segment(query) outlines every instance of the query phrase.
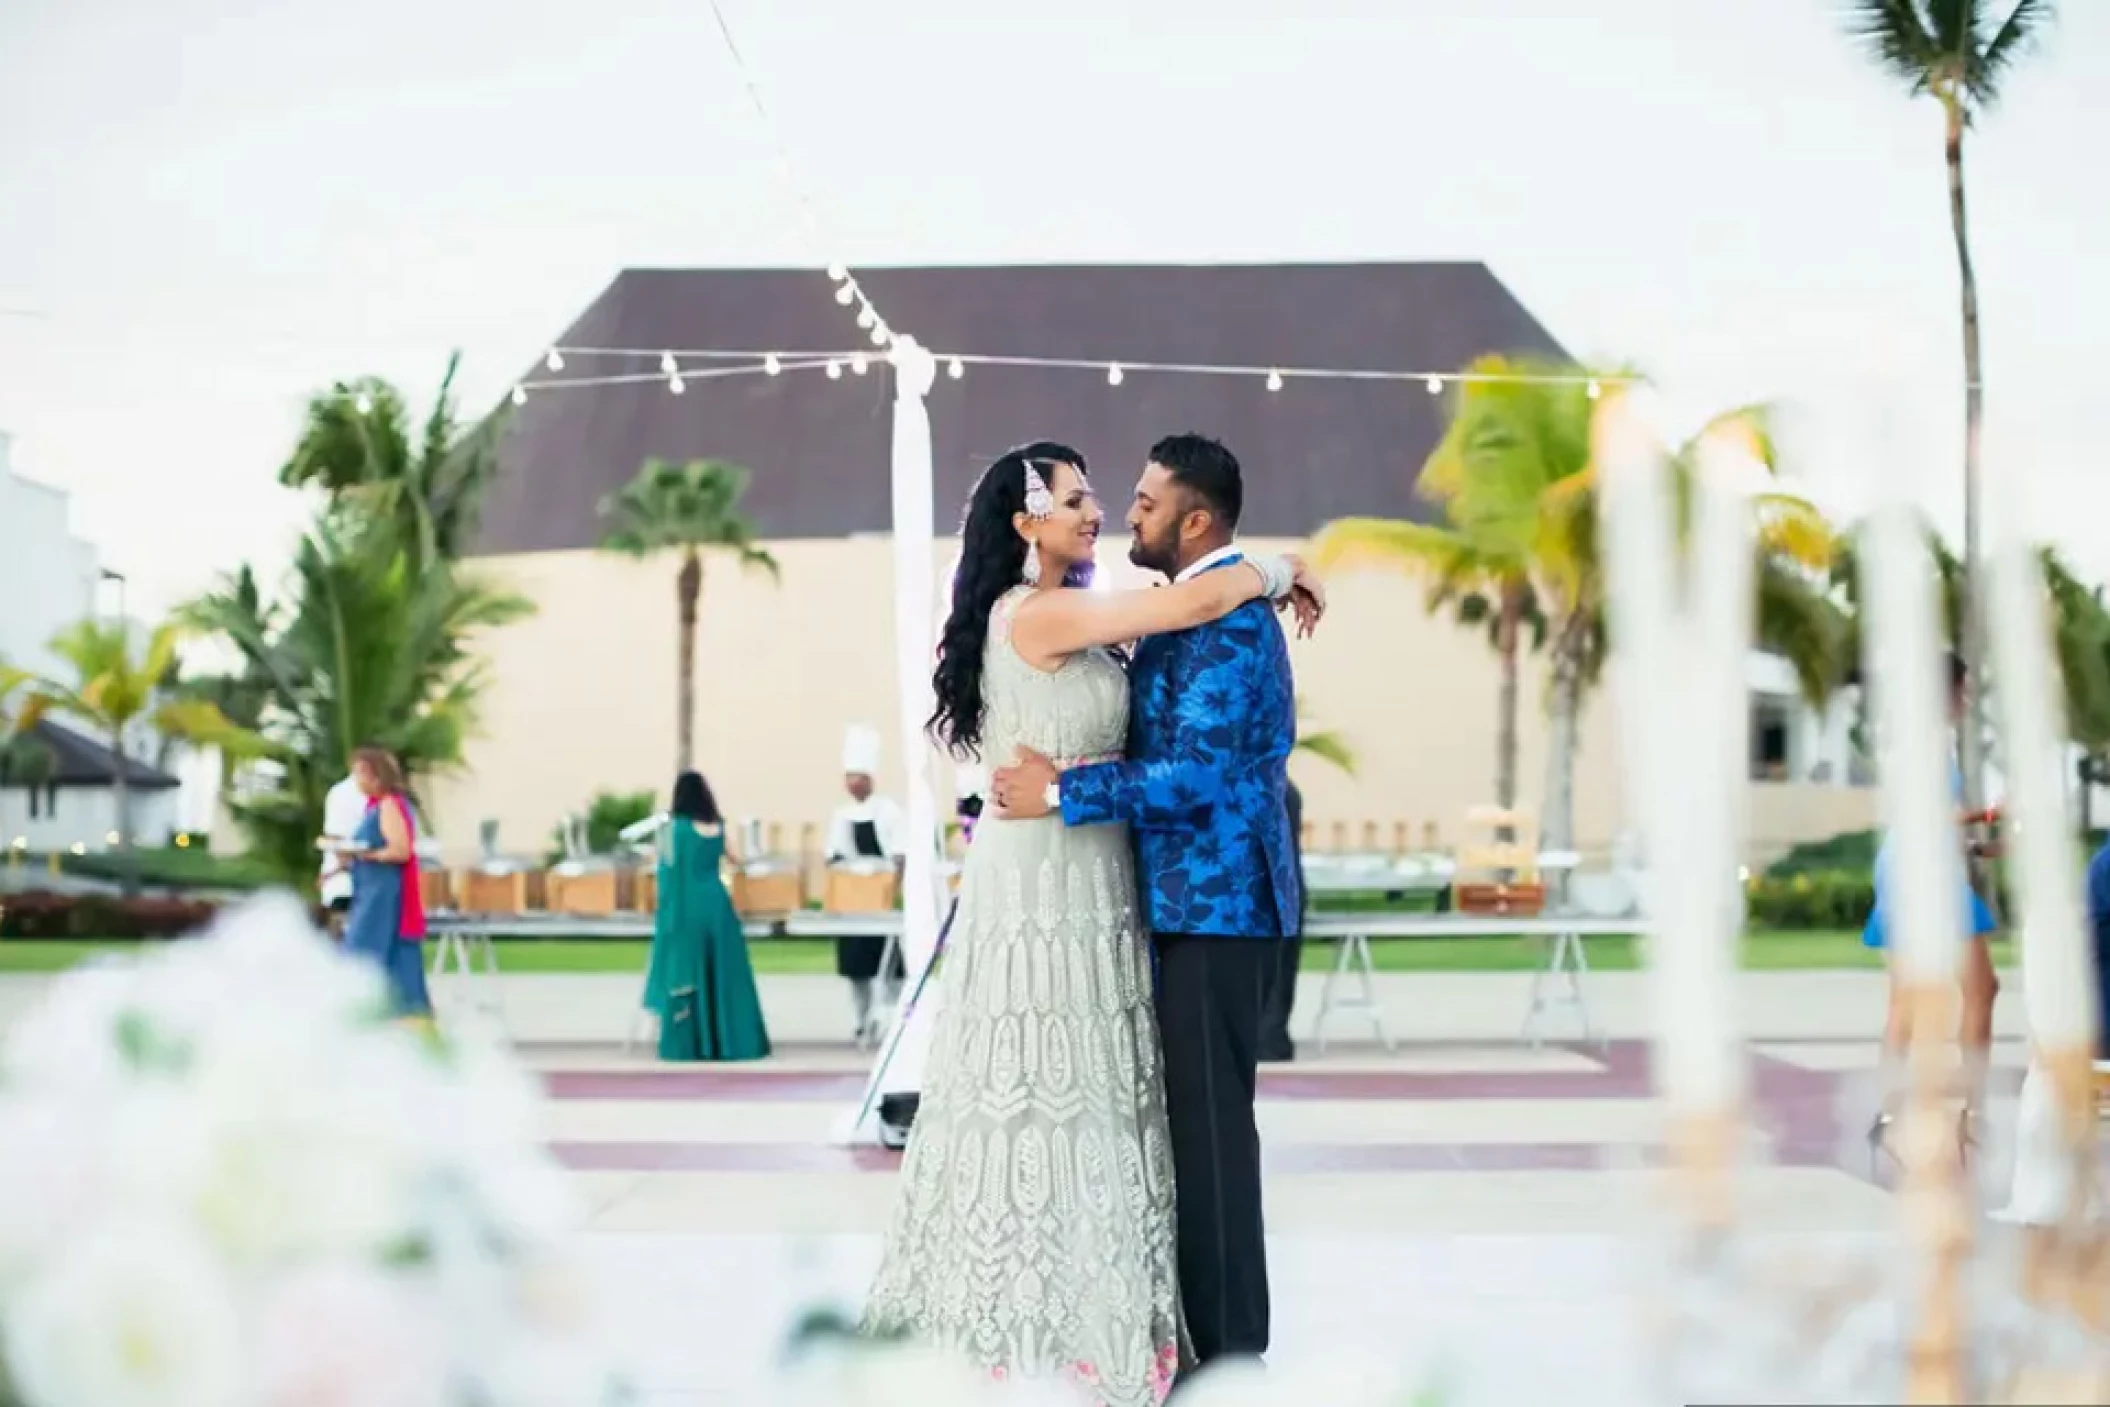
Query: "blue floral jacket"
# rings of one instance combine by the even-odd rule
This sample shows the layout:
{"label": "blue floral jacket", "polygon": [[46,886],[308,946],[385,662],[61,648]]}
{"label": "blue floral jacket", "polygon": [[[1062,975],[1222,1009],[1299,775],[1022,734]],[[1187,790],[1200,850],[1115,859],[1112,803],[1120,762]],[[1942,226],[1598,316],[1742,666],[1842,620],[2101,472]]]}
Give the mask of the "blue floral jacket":
{"label": "blue floral jacket", "polygon": [[1061,775],[1062,818],[1071,826],[1124,821],[1131,825],[1137,852],[1140,899],[1153,933],[1276,938],[1299,931],[1301,884],[1285,801],[1286,763],[1295,741],[1294,691],[1284,634],[1270,603],[1255,599],[1214,623],[1141,641],[1130,664],[1131,712],[1125,760],[1079,766]]}

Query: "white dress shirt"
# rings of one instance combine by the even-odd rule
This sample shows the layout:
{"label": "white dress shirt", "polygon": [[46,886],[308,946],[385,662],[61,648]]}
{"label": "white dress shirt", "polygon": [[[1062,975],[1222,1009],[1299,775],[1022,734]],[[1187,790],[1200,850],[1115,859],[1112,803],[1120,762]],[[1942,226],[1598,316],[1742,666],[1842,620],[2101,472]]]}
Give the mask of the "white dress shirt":
{"label": "white dress shirt", "polygon": [[862,802],[850,802],[838,808],[832,815],[825,856],[831,861],[859,858],[854,829],[858,822],[872,822],[886,859],[899,859],[905,856],[904,820],[901,808],[887,797],[875,795]]}
{"label": "white dress shirt", "polygon": [[[325,797],[323,825],[324,837],[348,841],[354,837],[368,807],[368,799],[351,777],[347,777],[331,787]],[[337,854],[326,854],[321,863],[321,896],[325,904],[351,900],[352,882],[348,861]]]}
{"label": "white dress shirt", "polygon": [[1229,558],[1242,555],[1242,549],[1234,542],[1215,549],[1198,559],[1179,572],[1172,580],[1176,583],[1183,582]]}

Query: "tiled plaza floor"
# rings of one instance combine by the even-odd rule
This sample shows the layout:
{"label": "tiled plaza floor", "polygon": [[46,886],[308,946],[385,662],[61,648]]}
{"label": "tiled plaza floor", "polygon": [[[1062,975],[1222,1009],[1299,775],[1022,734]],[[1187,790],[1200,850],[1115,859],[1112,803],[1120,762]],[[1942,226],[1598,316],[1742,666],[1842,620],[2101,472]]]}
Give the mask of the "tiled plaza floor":
{"label": "tiled plaza floor", "polygon": [[[1609,1407],[1648,1400],[1637,1291],[1663,1188],[1651,1155],[1657,1128],[1637,984],[1600,978],[1598,1018],[1614,1039],[1531,1046],[1516,1037],[1522,985],[1504,976],[1449,975],[1380,980],[1393,1051],[1365,1039],[1263,1073],[1261,1103],[1278,1368],[1384,1351],[1392,1359],[1446,1372],[1452,1407],[1544,1400]],[[671,1067],[621,1047],[636,983],[608,978],[517,978],[495,994],[517,1051],[545,1080],[550,1145],[574,1174],[589,1211],[587,1246],[615,1335],[656,1407],[747,1403],[798,1307],[817,1298],[854,1310],[873,1269],[895,1182],[893,1154],[831,1146],[829,1131],[860,1093],[870,1061],[839,1038],[843,994],[829,979],[765,979],[763,995],[779,1054],[751,1067]],[[1784,1245],[1889,1235],[1895,1214],[1856,1129],[1881,1006],[1881,985],[1826,975],[1796,980],[1746,978],[1755,1168],[1743,1187],[1745,1211]],[[0,985],[0,1027],[35,994],[21,982]],[[1998,1049],[2002,1085],[2012,1087],[2023,1049],[2010,1035]],[[442,986],[443,1008],[465,994]]]}

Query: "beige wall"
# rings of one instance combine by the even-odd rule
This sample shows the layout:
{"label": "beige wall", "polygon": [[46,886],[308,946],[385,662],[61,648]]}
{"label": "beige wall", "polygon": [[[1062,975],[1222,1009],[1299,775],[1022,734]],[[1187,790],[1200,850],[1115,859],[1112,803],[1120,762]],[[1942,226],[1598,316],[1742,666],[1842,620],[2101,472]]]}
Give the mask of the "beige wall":
{"label": "beige wall", "polygon": [[[465,774],[434,787],[436,825],[453,859],[473,856],[478,820],[496,817],[507,852],[539,853],[560,816],[602,790],[667,789],[674,761],[675,565],[569,551],[492,559],[478,565],[539,602],[537,617],[495,633],[485,642],[494,680]],[[842,731],[856,721],[879,726],[891,744],[881,787],[898,791],[900,767],[893,659],[890,543],[874,538],[776,545],[782,584],[714,560],[707,564],[698,647],[697,759],[730,816],[782,821],[786,844],[837,804]],[[1353,844],[1372,820],[1389,846],[1395,822],[1408,822],[1417,840],[1428,821],[1453,841],[1465,808],[1492,799],[1495,668],[1484,635],[1424,615],[1420,587],[1397,577],[1357,574],[1330,583],[1332,608],[1318,637],[1290,647],[1308,725],[1344,733],[1361,760],[1354,779],[1301,755],[1293,766],[1322,845],[1344,821]],[[1872,794],[1835,787],[1754,786],[1750,836],[1755,856],[1766,858],[1786,844],[1870,824]],[[1577,837],[1586,851],[1607,848],[1621,827],[1614,717],[1605,691],[1588,708],[1577,777]],[[1541,796],[1545,765],[1542,676],[1527,663],[1520,785],[1528,805]],[[1116,585],[1138,579],[1124,562],[1109,574]],[[950,555],[940,542],[941,573],[950,573]]]}

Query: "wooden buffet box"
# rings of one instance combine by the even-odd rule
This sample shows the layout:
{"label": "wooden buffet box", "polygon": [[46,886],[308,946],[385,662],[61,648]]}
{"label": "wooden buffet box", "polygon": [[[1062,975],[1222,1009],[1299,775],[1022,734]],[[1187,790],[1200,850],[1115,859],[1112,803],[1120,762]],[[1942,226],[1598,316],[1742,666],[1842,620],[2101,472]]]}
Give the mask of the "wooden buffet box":
{"label": "wooden buffet box", "polygon": [[545,892],[544,876],[540,872],[530,871],[499,873],[471,870],[463,873],[460,889],[460,908],[467,913],[514,914],[536,911],[543,907]]}
{"label": "wooden buffet box", "polygon": [[613,915],[624,908],[630,886],[627,872],[610,868],[568,874],[559,869],[550,873],[547,880],[547,910],[553,913],[598,916]]}
{"label": "wooden buffet box", "polygon": [[734,907],[743,915],[794,913],[803,907],[802,885],[796,869],[744,871],[735,873],[731,888]]}
{"label": "wooden buffet box", "polygon": [[422,906],[427,912],[448,911],[454,908],[454,887],[451,874],[443,869],[430,869],[420,868],[419,881]]}
{"label": "wooden buffet box", "polygon": [[839,868],[829,868],[824,881],[823,906],[827,912],[841,914],[866,914],[891,912],[898,902],[899,889],[897,877],[892,870],[868,872]]}

